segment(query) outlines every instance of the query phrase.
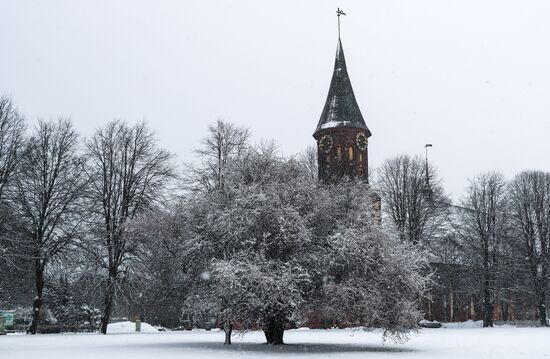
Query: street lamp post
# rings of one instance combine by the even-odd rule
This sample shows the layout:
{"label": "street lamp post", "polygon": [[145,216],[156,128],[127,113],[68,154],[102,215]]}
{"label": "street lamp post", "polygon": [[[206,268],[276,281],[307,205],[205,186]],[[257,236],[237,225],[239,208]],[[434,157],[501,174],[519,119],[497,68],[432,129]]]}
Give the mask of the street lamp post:
{"label": "street lamp post", "polygon": [[432,199],[432,190],[430,184],[429,175],[428,154],[428,148],[434,146],[431,144],[425,144],[424,149],[425,147],[425,176],[424,195],[427,200],[431,201]]}

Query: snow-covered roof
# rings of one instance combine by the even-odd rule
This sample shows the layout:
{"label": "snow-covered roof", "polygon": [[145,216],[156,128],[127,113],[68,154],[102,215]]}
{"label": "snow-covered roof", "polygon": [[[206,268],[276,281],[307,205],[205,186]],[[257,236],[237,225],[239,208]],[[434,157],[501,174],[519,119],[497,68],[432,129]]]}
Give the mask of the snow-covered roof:
{"label": "snow-covered roof", "polygon": [[367,137],[372,134],[366,125],[356,100],[348,74],[343,50],[340,38],[339,39],[336,54],[335,65],[333,74],[327,98],[322,114],[317,127],[315,133],[323,129],[338,127],[352,127],[365,129],[367,133]]}
{"label": "snow-covered roof", "polygon": [[320,125],[320,129],[332,128],[337,127],[348,126],[352,125],[350,121],[329,121],[331,122],[326,122]]}

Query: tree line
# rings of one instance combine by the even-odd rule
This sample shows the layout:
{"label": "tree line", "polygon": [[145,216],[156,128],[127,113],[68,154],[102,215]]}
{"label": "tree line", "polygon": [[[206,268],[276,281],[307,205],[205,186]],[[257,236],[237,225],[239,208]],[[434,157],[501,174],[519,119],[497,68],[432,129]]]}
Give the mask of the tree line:
{"label": "tree line", "polygon": [[131,125],[115,120],[100,128],[90,139],[80,139],[69,120],[41,121],[29,132],[10,99],[3,97],[0,110],[3,126],[11,126],[11,132],[3,130],[0,146],[2,181],[2,265],[19,267],[33,282],[32,316],[28,332],[36,333],[44,318],[44,306],[57,320],[89,322],[99,316],[99,331],[105,334],[113,311],[140,313],[153,320],[166,317],[164,311],[193,327],[212,320],[226,331],[226,343],[230,343],[232,330],[262,329],[269,344],[282,344],[284,331],[290,327],[320,323],[383,329],[387,337],[402,339],[415,328],[423,315],[418,305],[428,289],[427,264],[420,249],[400,240],[398,233],[390,227],[383,225],[372,208],[373,194],[368,183],[344,181],[336,186],[317,182],[311,153],[289,158],[281,155],[273,142],[251,144],[248,130],[220,120],[211,126],[196,152],[197,162],[186,165],[180,176],[174,164],[174,156],[160,147],[158,141],[146,124]]}
{"label": "tree line", "polygon": [[58,265],[74,261],[75,270],[89,265],[97,272],[93,282],[99,282],[103,304],[100,331],[105,334],[112,311],[115,289],[123,283],[128,259],[135,250],[122,239],[125,223],[139,212],[153,207],[161,200],[169,180],[177,176],[172,163],[173,155],[159,147],[153,132],[143,122],[132,126],[122,121],[113,121],[101,128],[89,139],[81,141],[70,120],[62,118],[48,121],[41,120],[27,133],[25,122],[10,99],[4,96],[0,100],[0,169],[1,239],[2,261],[17,266],[27,266],[34,283],[34,298],[32,304],[32,318],[28,331],[35,335],[40,320],[44,291],[51,273]]}
{"label": "tree line", "polygon": [[541,325],[548,326],[548,294],[550,254],[550,173],[536,170],[525,170],[508,180],[499,172],[489,171],[478,175],[471,179],[458,204],[454,204],[445,193],[434,168],[427,168],[421,158],[404,155],[388,160],[379,168],[376,183],[377,189],[384,200],[384,209],[388,218],[395,223],[403,239],[424,248],[432,264],[445,264],[460,268],[454,275],[468,277],[460,290],[480,299],[483,326],[493,326],[493,315],[497,302],[504,312],[502,317],[507,319],[507,312],[511,305],[526,312],[523,316],[527,319],[537,318]]}
{"label": "tree line", "polygon": [[[550,175],[535,171],[523,172],[510,181],[494,171],[473,178],[459,205],[454,205],[444,190],[434,167],[427,168],[420,158],[404,155],[386,160],[367,184],[349,179],[330,185],[317,182],[316,149],[310,148],[298,156],[283,157],[273,142],[251,143],[249,130],[221,120],[210,126],[195,154],[195,161],[178,171],[174,155],[163,149],[147,123],[132,125],[116,120],[98,129],[91,138],[81,139],[68,119],[41,121],[30,130],[10,99],[2,96],[0,110],[0,266],[5,269],[0,276],[0,291],[11,275],[22,272],[32,286],[32,309],[29,320],[29,333],[36,333],[40,322],[45,322],[43,306],[60,322],[96,323],[104,335],[113,313],[140,313],[149,321],[172,327],[197,326],[211,320],[225,331],[228,345],[233,330],[262,329],[269,344],[282,344],[285,329],[301,325],[382,327],[389,338],[402,339],[423,319],[422,304],[430,301],[431,288],[438,287],[436,263],[474,269],[476,275],[469,279],[466,290],[481,301],[484,325],[491,327],[495,303],[520,303],[527,298],[536,308],[540,322],[546,324],[546,311],[549,261]],[[372,208],[376,193],[382,197],[382,214]]]}

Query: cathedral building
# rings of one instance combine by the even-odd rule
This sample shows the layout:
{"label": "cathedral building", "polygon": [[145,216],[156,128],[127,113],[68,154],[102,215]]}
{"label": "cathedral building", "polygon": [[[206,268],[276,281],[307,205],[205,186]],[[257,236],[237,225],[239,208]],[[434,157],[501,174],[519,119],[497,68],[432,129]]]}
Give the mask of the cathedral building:
{"label": "cathedral building", "polygon": [[317,142],[318,156],[318,176],[320,180],[327,182],[334,182],[343,177],[358,178],[368,181],[368,139],[372,135],[366,124],[355,97],[347,69],[341,40],[339,35],[334,69],[326,102],[316,129],[313,136]]}

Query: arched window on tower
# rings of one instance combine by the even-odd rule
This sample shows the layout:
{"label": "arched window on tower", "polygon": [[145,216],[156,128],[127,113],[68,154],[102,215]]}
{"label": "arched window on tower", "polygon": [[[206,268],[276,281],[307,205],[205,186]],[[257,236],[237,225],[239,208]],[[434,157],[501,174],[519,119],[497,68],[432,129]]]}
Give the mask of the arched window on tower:
{"label": "arched window on tower", "polygon": [[350,146],[348,149],[348,157],[349,161],[353,161],[353,147]]}
{"label": "arched window on tower", "polygon": [[337,147],[337,160],[340,161],[341,161],[342,157],[342,151],[341,147]]}

